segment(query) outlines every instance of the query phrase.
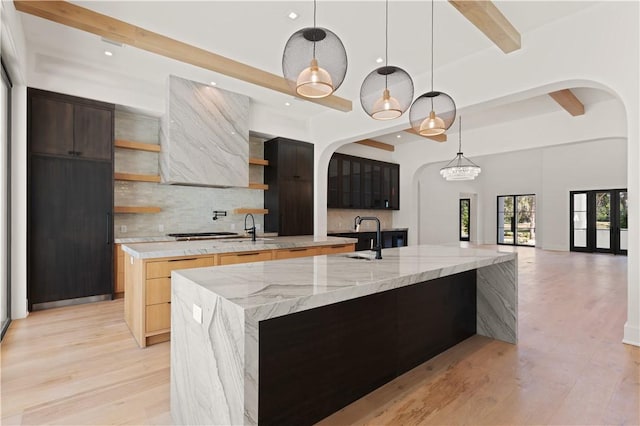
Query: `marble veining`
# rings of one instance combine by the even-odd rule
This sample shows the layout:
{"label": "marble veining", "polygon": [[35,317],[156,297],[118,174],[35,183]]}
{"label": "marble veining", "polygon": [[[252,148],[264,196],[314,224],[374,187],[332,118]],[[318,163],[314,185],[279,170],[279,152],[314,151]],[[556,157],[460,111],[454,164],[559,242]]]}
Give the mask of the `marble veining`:
{"label": "marble veining", "polygon": [[[377,261],[357,260],[339,254],[335,255],[174,271],[172,278],[171,410],[174,422],[181,424],[237,424],[256,425],[258,420],[259,340],[258,326],[259,321],[418,283],[429,285],[428,280],[470,270],[477,269],[477,333],[512,343],[517,342],[517,253],[471,248],[444,246],[411,246],[383,250],[383,259]],[[202,325],[193,320],[191,308],[194,304],[200,306],[206,314]],[[227,381],[229,377],[241,380],[242,394]],[[201,405],[202,393],[207,395],[210,404]]]}
{"label": "marble veining", "polygon": [[176,77],[170,75],[169,80],[167,110],[161,124],[161,143],[160,166],[162,181],[166,183],[203,186],[236,187],[247,187],[249,182],[249,113],[250,99],[246,96]]}
{"label": "marble veining", "polygon": [[183,241],[159,241],[143,243],[125,244],[121,248],[133,257],[146,259],[151,258],[176,257],[194,255],[199,255],[280,249],[303,247],[325,246],[356,243],[357,239],[341,237],[290,236],[292,237],[266,237],[255,242],[247,238],[241,239],[218,239]]}

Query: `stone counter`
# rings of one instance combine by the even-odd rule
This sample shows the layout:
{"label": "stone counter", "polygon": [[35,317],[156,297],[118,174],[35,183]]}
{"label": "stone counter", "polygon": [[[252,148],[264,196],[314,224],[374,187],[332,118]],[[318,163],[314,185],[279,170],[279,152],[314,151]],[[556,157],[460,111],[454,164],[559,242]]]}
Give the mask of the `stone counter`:
{"label": "stone counter", "polygon": [[[275,328],[292,318],[293,329],[306,327],[307,317],[321,314],[326,307],[332,309],[309,336],[312,341],[375,322],[384,328],[386,315],[394,322],[394,302],[389,304],[387,297],[405,289],[426,289],[438,287],[446,292],[449,285],[464,289],[474,287],[471,296],[474,306],[464,308],[473,315],[473,333],[513,343],[517,341],[517,254],[485,249],[436,246],[412,246],[383,250],[383,260],[373,261],[352,258],[347,255],[335,255],[209,268],[173,271],[172,282],[171,408],[174,423],[182,424],[257,424],[259,420],[268,422],[262,414],[268,404],[264,397],[286,393],[285,386],[265,391],[261,387],[262,375],[273,372],[273,366],[260,373],[261,355],[268,342],[272,350],[295,349],[308,343],[295,339],[294,334],[284,333],[284,347],[262,340],[268,337],[267,331]],[[340,309],[348,311],[350,304],[364,302],[372,298],[386,298],[371,304],[367,318],[355,323],[333,324]],[[441,310],[458,295],[445,295],[443,301],[428,302],[439,306],[423,306],[417,310],[424,313],[436,308]],[[292,421],[300,425],[308,422],[293,414],[291,418],[280,418],[277,422]],[[326,350],[316,350],[309,353],[326,361]],[[378,333],[375,327],[360,334],[376,338]],[[297,356],[294,360],[308,362],[313,370],[315,360]],[[347,359],[345,354],[329,354],[335,360]],[[458,311],[449,319],[454,323],[461,317]],[[322,404],[313,401],[304,411]],[[384,344],[375,347],[386,350],[392,345]],[[340,389],[333,384],[329,389]]]}

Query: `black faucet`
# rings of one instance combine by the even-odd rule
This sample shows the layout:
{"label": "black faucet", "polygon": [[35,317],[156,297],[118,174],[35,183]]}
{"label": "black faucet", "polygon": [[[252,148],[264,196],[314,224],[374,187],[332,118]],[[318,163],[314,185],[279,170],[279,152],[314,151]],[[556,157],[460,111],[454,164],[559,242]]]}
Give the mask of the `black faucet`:
{"label": "black faucet", "polygon": [[362,221],[369,220],[376,221],[377,225],[376,234],[376,245],[373,249],[376,253],[375,259],[382,259],[381,253],[382,249],[381,231],[380,226],[380,220],[376,217],[364,217],[356,216],[354,219],[354,228],[357,232],[359,230],[359,226]]}
{"label": "black faucet", "polygon": [[[245,217],[244,224],[244,230],[249,232],[248,233],[252,235],[252,242],[256,242],[256,231],[255,220],[252,214],[248,213]],[[252,222],[252,226],[248,228],[247,225],[247,217],[251,217]]]}

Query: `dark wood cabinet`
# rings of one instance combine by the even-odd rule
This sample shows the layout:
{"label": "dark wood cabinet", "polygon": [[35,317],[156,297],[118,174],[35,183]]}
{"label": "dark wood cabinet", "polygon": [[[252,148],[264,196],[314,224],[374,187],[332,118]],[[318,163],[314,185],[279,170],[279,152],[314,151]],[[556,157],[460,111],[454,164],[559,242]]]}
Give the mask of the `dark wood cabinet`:
{"label": "dark wood cabinet", "polygon": [[391,163],[335,153],[332,157],[329,164],[327,189],[328,187],[327,207],[332,208],[372,209],[399,210],[399,164]]}
{"label": "dark wood cabinet", "polygon": [[113,216],[113,105],[34,89],[28,89],[28,149],[29,153],[28,174],[28,289],[29,310],[45,307],[47,303],[96,296],[108,296],[113,293],[113,247],[112,242]]}
{"label": "dark wood cabinet", "polygon": [[28,99],[28,123],[30,146],[31,153],[67,156],[89,159],[112,160],[113,152],[113,133],[114,121],[113,106],[101,102],[30,88]]}
{"label": "dark wood cabinet", "polygon": [[314,148],[312,144],[283,138],[276,138],[265,142],[264,148],[264,158],[269,161],[269,166],[265,167],[264,178],[265,183],[269,185],[269,189],[264,192],[264,206],[270,211],[265,217],[265,232],[277,232],[280,236],[299,235],[311,235],[314,231],[314,210],[313,187],[314,165]]}

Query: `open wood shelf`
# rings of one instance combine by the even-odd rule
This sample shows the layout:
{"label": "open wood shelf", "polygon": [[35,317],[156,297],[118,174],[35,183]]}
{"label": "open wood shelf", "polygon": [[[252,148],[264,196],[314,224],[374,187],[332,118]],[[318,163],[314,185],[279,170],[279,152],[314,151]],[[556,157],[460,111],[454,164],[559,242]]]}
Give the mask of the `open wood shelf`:
{"label": "open wood shelf", "polygon": [[114,206],[114,213],[157,213],[161,211],[161,207],[151,206]]}
{"label": "open wood shelf", "polygon": [[269,210],[267,209],[253,208],[238,208],[233,210],[234,215],[235,214],[268,214]]}
{"label": "open wood shelf", "polygon": [[160,183],[160,176],[158,175],[143,174],[121,173],[118,172],[114,173],[114,180],[130,181],[151,182]]}
{"label": "open wood shelf", "polygon": [[137,150],[152,152],[160,152],[160,145],[124,140],[115,140],[114,145],[118,148]]}
{"label": "open wood shelf", "polygon": [[258,158],[254,158],[250,157],[249,160],[249,164],[252,165],[268,166],[270,161],[262,159]]}
{"label": "open wood shelf", "polygon": [[259,183],[249,183],[248,189],[264,190],[268,190],[268,186],[267,184]]}

